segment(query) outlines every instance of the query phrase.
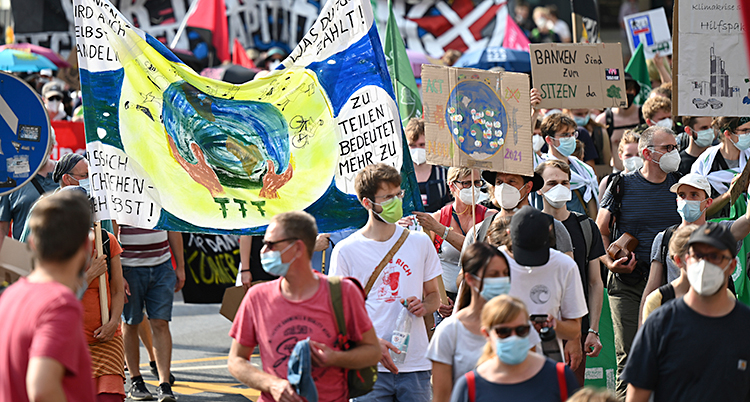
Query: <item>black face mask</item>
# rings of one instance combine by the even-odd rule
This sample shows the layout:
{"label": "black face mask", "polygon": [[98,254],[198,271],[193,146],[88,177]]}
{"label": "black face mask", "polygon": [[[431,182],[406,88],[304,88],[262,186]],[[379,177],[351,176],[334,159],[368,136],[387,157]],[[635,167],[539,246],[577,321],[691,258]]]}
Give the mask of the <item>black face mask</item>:
{"label": "black face mask", "polygon": [[637,94],[632,94],[628,93],[626,94],[628,103],[628,107],[632,106],[635,98]]}

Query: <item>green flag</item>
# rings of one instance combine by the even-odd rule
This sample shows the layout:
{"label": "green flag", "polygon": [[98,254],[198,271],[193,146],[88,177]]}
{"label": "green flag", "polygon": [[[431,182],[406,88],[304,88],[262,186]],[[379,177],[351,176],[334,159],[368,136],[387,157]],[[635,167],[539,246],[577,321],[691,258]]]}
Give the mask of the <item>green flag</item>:
{"label": "green flag", "polygon": [[390,12],[386,30],[385,50],[385,54],[387,65],[391,78],[401,118],[402,124],[404,128],[412,117],[421,118],[422,114],[422,104],[411,65],[408,58],[403,40],[398,29],[392,7],[391,0],[388,1],[389,12]]}
{"label": "green flag", "polygon": [[652,88],[643,48],[643,43],[640,43],[625,69],[625,72],[630,74],[640,85],[640,93],[636,95],[634,102],[635,104],[642,105],[647,99]]}

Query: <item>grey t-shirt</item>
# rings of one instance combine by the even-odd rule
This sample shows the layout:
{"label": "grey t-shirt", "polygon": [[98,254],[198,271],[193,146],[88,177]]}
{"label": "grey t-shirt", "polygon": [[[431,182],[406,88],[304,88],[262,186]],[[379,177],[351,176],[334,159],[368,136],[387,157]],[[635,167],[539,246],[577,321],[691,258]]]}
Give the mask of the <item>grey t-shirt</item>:
{"label": "grey t-shirt", "polygon": [[[663,267],[665,262],[662,256],[662,252],[661,248],[665,231],[661,231],[655,237],[652,245],[650,262],[656,261],[661,263]],[[680,276],[680,270],[671,258],[667,258],[667,282],[670,282],[676,279]],[[732,225],[735,221],[733,220],[726,220],[717,222],[723,226],[730,230]],[[739,241],[737,245],[737,252],[742,247],[742,241]]]}

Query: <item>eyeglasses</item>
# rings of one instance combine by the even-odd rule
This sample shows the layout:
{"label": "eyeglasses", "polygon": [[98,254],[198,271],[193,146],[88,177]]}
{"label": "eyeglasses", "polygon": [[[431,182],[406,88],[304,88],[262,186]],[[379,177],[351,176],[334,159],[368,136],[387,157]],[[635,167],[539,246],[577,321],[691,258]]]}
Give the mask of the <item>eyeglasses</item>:
{"label": "eyeglasses", "polygon": [[676,149],[677,149],[677,145],[672,144],[669,144],[665,145],[652,145],[647,147],[650,148],[662,148],[668,153]]}
{"label": "eyeglasses", "polygon": [[743,129],[741,130],[735,130],[734,134],[737,135],[742,135],[750,133],[750,129]]}
{"label": "eyeglasses", "polygon": [[286,238],[279,240],[275,241],[271,241],[263,240],[263,245],[269,250],[274,250],[274,248],[277,244],[288,241],[293,241],[300,240],[297,238]]}
{"label": "eyeglasses", "polygon": [[81,179],[85,179],[88,178],[88,172],[84,174],[78,174],[70,172],[70,173],[67,174],[74,178],[78,179],[77,176],[81,178]]}
{"label": "eyeglasses", "polygon": [[62,101],[62,97],[58,96],[59,95],[55,95],[48,98],[46,99],[49,101]]}
{"label": "eyeglasses", "polygon": [[577,139],[578,137],[578,131],[576,130],[573,131],[568,133],[562,133],[549,135],[550,137],[555,138],[567,138],[572,137]]}
{"label": "eyeglasses", "polygon": [[529,334],[530,330],[530,325],[523,325],[516,327],[497,327],[493,328],[494,331],[499,338],[503,339],[509,337],[513,333],[520,337],[525,337]]}
{"label": "eyeglasses", "polygon": [[381,196],[376,196],[373,198],[378,199],[382,199],[386,201],[398,197],[396,198],[403,199],[405,195],[405,194],[404,190],[400,190],[398,193],[394,194],[387,195]]}
{"label": "eyeglasses", "polygon": [[484,185],[484,180],[480,179],[478,180],[474,180],[473,182],[470,180],[460,181],[456,180],[455,183],[459,185],[462,189],[470,188],[472,184],[472,182],[475,187],[483,187]]}
{"label": "eyeglasses", "polygon": [[699,260],[705,260],[719,266],[723,265],[724,261],[731,260],[732,257],[717,253],[708,253],[704,254],[702,253],[690,252],[689,256],[694,259]]}

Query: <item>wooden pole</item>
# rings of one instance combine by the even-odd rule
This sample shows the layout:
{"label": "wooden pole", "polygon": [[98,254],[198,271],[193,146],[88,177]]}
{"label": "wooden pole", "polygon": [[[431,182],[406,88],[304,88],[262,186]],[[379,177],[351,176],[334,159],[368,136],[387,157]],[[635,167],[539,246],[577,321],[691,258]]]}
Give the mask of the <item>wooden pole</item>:
{"label": "wooden pole", "polygon": [[[474,227],[476,224],[476,205],[475,201],[476,199],[474,185],[474,174],[473,176],[474,169],[472,169],[471,172],[470,178],[471,182],[472,194],[472,202],[471,206],[472,212],[472,218],[471,227]],[[474,230],[473,237],[474,235],[474,242],[476,242],[477,236],[477,230]]]}
{"label": "wooden pole", "polygon": [[[106,273],[99,276],[99,293],[102,325],[109,323],[109,312],[107,300],[107,292]],[[101,222],[97,221],[94,225],[96,254],[97,258],[101,257],[103,255]]]}

